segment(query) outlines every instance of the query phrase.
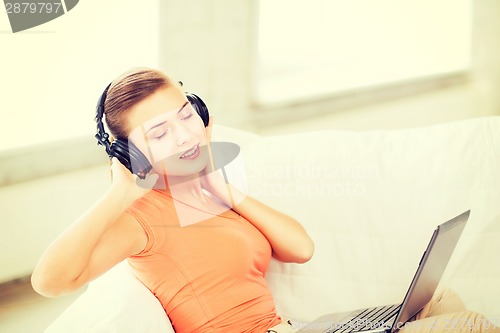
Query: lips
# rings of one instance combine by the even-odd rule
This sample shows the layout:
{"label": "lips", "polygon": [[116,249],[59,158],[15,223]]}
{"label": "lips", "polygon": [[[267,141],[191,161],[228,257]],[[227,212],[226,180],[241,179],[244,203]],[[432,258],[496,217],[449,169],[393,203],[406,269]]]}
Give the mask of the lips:
{"label": "lips", "polygon": [[183,153],[179,158],[181,159],[185,159],[192,160],[198,157],[200,153],[199,144],[198,142],[197,144],[196,144],[188,150]]}

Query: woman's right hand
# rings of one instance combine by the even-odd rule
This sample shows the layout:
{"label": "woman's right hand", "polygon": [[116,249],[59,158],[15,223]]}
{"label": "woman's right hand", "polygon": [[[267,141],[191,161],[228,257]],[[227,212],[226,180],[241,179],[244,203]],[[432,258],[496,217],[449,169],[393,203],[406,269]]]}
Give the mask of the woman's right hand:
{"label": "woman's right hand", "polygon": [[115,157],[111,158],[112,186],[112,190],[116,195],[121,196],[125,208],[149,192],[154,186],[158,178],[158,174],[149,173],[144,180],[140,179],[137,175],[133,174]]}

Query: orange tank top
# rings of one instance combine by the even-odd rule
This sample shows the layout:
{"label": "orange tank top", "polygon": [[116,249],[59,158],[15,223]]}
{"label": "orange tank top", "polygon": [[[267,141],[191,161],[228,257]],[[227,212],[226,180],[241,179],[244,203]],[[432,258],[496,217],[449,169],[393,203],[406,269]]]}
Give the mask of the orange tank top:
{"label": "orange tank top", "polygon": [[234,211],[230,210],[197,223],[184,226],[179,224],[172,198],[163,192],[153,190],[126,209],[143,227],[148,237],[148,242],[143,252],[128,259],[136,276],[160,301],[177,333],[190,332],[200,333],[205,332],[263,332],[281,322],[281,318],[277,315],[273,298],[264,276],[270,261],[272,251],[269,242],[251,223]]}

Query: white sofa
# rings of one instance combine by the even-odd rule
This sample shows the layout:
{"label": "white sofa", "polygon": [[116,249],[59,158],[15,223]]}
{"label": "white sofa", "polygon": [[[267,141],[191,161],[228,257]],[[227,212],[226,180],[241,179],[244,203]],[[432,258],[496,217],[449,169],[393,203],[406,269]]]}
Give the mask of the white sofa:
{"label": "white sofa", "polygon": [[[322,131],[265,137],[221,126],[214,127],[214,141],[230,141],[240,145],[242,153],[227,169],[230,180],[241,182],[237,175],[244,167],[249,194],[299,220],[308,230],[316,245],[314,257],[307,264],[286,264],[272,261],[266,277],[272,289],[280,314],[306,323],[321,314],[402,301],[404,295],[435,226],[469,209],[471,213],[468,224],[441,281],[441,285],[452,288],[461,296],[469,309],[482,313],[498,324],[500,315],[500,117],[487,117],[414,129],[362,132],[340,131]],[[45,332],[174,332],[157,299],[131,275],[127,263],[123,262],[90,284],[86,291]]]}

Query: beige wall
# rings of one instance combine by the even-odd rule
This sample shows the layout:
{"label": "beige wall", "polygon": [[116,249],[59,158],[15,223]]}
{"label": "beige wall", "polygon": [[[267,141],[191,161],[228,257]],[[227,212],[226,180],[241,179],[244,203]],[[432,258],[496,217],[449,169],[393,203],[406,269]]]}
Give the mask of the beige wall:
{"label": "beige wall", "polygon": [[371,93],[362,92],[351,96],[324,98],[317,101],[277,108],[266,108],[254,106],[252,102],[252,59],[257,9],[256,1],[246,0],[194,0],[178,1],[171,0],[162,2],[161,14],[164,18],[161,28],[161,38],[163,42],[161,68],[176,78],[185,81],[187,89],[199,93],[207,102],[217,122],[265,134],[282,133],[319,129],[347,129],[360,130],[406,128],[490,115],[500,115],[500,78],[500,2],[495,0],[477,0],[474,5],[473,50],[473,68],[467,75],[434,85],[421,84],[413,87],[398,88],[392,95],[386,91]]}

